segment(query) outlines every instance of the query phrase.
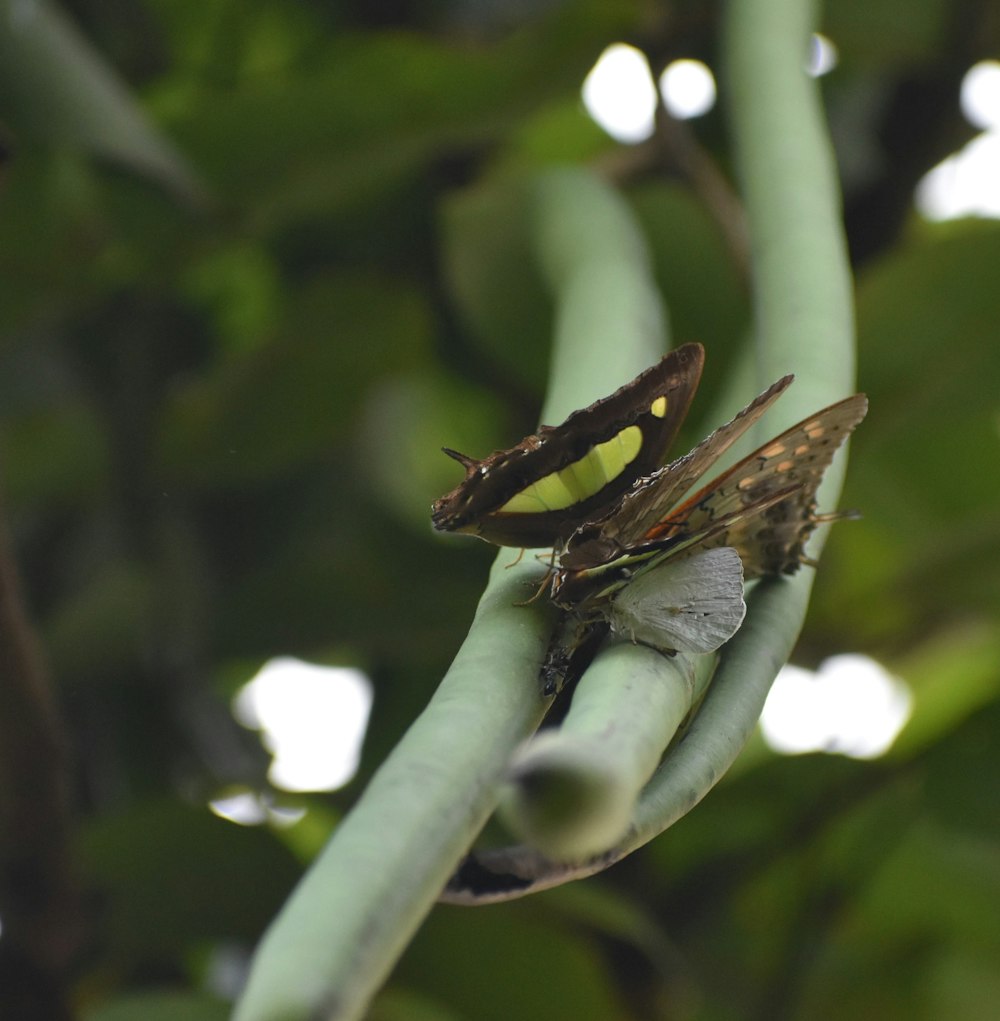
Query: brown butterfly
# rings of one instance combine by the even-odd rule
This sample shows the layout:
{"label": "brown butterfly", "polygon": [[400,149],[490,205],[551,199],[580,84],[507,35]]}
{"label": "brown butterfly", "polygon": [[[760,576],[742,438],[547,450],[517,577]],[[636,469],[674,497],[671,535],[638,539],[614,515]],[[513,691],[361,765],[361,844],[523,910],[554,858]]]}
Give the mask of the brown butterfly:
{"label": "brown butterfly", "polygon": [[704,353],[700,345],[689,343],[611,395],[572,415],[559,427],[541,427],[539,432],[480,461],[446,450],[466,467],[466,480],[432,506],[432,519],[437,529],[469,532],[500,545],[553,548],[559,559],[549,578],[552,599],[582,623],[597,622],[660,648],[700,652],[716,648],[739,628],[744,611],[742,582],[765,575],[791,574],[808,561],[803,548],[818,523],[839,516],[816,514],[816,491],[837,449],[867,413],[867,397],[858,393],[817,412],[768,442],[688,496],[723,455],[793,382],[785,375],[690,452],[663,467],[659,467],[688,410],[702,372]]}
{"label": "brown butterfly", "polygon": [[[647,575],[665,573],[671,560],[722,547],[738,552],[743,579],[792,573],[808,561],[803,548],[818,523],[835,517],[816,514],[816,491],[835,453],[867,412],[867,397],[858,393],[811,415],[753,452],[689,496],[685,495],[724,453],[791,383],[791,376],[779,380],[733,419],[684,456],[636,483],[607,513],[580,526],[567,540],[550,583],[554,602],[583,614],[589,611],[640,621],[644,607],[640,592],[653,588]],[[733,592],[734,559],[702,561],[706,571],[705,606],[692,602],[692,620],[700,614],[709,628],[711,615],[722,610],[710,602],[724,591]],[[734,604],[727,615],[730,620],[742,619]],[[634,587],[642,577],[642,589]]]}
{"label": "brown butterfly", "polygon": [[687,493],[793,381],[786,375],[686,455],[637,482],[606,513],[581,525],[568,537],[551,578],[552,599],[569,612],[553,640],[542,669],[543,690],[550,695],[561,687],[580,646],[594,647],[596,638],[608,629],[665,651],[708,652],[718,648],[739,629],[745,613],[743,580],[795,572],[807,559],[803,548],[818,523],[839,516],[816,514],[816,491],[836,451],[867,412],[867,398],[860,393],[820,410],[771,440],[687,497]]}
{"label": "brown butterfly", "polygon": [[471,533],[498,545],[521,547],[559,547],[571,533],[595,515],[605,512],[635,482],[660,467],[683,421],[701,377],[705,353],[700,344],[688,344],[677,349],[610,396],[572,414],[558,427],[541,426],[537,434],[530,435],[513,447],[479,460],[446,448],[445,452],[466,467],[464,482],[432,504],[432,521],[436,529]]}

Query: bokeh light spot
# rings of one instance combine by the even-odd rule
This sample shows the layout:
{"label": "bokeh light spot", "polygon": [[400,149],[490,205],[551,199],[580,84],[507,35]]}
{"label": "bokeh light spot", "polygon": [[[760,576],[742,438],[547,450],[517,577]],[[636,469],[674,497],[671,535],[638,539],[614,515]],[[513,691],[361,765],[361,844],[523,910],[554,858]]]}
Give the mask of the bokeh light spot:
{"label": "bokeh light spot", "polygon": [[297,792],[331,790],[346,784],[356,771],[372,701],[372,686],[366,675],[353,668],[320,666],[289,657],[270,659],[234,698],[233,714],[243,725],[260,731],[263,743],[273,757],[268,776],[276,788]]}
{"label": "bokeh light spot", "polygon": [[700,116],[708,112],[715,104],[717,92],[714,76],[708,66],[700,61],[688,59],[680,59],[669,64],[660,77],[660,90],[667,110],[677,119],[687,119]]}
{"label": "bokeh light spot", "polygon": [[995,130],[1000,128],[1000,62],[992,60],[978,62],[964,75],[960,95],[960,102],[963,113],[972,125],[983,130]]}
{"label": "bokeh light spot", "polygon": [[853,758],[868,759],[880,756],[889,749],[910,715],[913,698],[907,686],[867,656],[851,654],[832,657],[823,662],[815,672],[789,665],[781,670],[767,699],[761,718],[762,735],[773,750],[785,754],[797,754],[816,751],[842,754]]}
{"label": "bokeh light spot", "polygon": [[806,71],[812,77],[818,78],[832,71],[837,65],[839,61],[839,53],[835,44],[827,37],[819,33],[814,33],[811,38],[809,55],[806,62]]}
{"label": "bokeh light spot", "polygon": [[591,118],[611,136],[621,142],[633,144],[647,139],[653,134],[656,103],[656,90],[645,54],[634,47],[618,43],[610,46],[603,52],[583,83],[582,92],[583,102]]}

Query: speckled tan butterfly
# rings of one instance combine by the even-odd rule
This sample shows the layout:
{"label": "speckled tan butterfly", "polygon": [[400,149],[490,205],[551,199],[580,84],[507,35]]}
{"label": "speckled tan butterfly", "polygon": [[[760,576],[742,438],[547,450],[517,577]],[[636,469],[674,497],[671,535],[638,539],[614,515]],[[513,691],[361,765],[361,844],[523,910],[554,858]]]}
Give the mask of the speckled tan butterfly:
{"label": "speckled tan butterfly", "polygon": [[708,652],[718,647],[738,630],[743,618],[742,582],[763,576],[793,573],[808,560],[803,547],[819,522],[839,516],[816,514],[816,491],[836,451],[866,414],[868,403],[863,393],[854,395],[813,414],[754,451],[685,499],[685,495],[793,381],[786,375],[686,455],[637,482],[606,513],[581,525],[565,542],[550,584],[554,601],[583,620],[603,620],[622,635],[668,651]]}

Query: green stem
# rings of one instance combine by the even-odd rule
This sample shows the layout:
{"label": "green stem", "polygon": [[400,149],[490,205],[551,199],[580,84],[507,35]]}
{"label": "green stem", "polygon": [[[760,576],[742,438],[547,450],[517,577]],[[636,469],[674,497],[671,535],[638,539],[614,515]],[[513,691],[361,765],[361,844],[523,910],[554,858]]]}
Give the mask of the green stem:
{"label": "green stem", "polygon": [[[753,272],[758,389],[790,370],[798,380],[774,411],[781,428],[854,391],[855,369],[853,285],[850,273],[835,162],[816,83],[802,71],[816,14],[811,0],[730,0],[725,21],[724,61],[733,143],[750,229]],[[839,494],[844,458],[827,473],[829,502]]]}
{"label": "green stem", "polygon": [[[536,728],[546,706],[539,693],[538,671],[552,624],[551,610],[541,601],[528,607],[519,604],[537,587],[542,571],[529,550],[517,567],[507,569],[513,555],[508,549],[499,555],[469,635],[431,702],[390,755],[265,934],[252,963],[248,984],[235,1013],[236,1021],[324,1021],[359,1018],[494,807],[513,750]],[[626,381],[662,353],[662,315],[642,244],[623,201],[589,174],[571,169],[543,177],[531,195],[539,259],[555,291],[557,314],[553,383],[544,418],[553,421]],[[612,356],[603,357],[614,322]]]}
{"label": "green stem", "polygon": [[606,396],[664,355],[668,334],[661,298],[653,280],[645,243],[624,200],[587,171],[570,167],[542,175],[532,187],[533,231],[540,265],[556,298],[556,316],[549,390],[542,416],[543,422],[559,422],[576,409]]}
{"label": "green stem", "polygon": [[539,567],[528,559],[509,571],[510,553],[496,562],[469,635],[431,702],[390,755],[269,928],[255,956],[248,983],[234,1017],[240,1021],[358,1018],[432,904],[451,870],[495,807],[496,789],[514,747],[536,728],[544,709],[536,678],[551,622],[540,609],[515,605],[539,582]]}
{"label": "green stem", "polygon": [[[797,372],[797,381],[764,424],[769,434],[852,392],[855,377],[852,289],[834,164],[815,84],[803,71],[814,11],[808,0],[731,0],[726,12],[724,60],[736,158],[746,202],[753,257],[756,318],[757,391],[789,370]],[[478,856],[475,864],[485,872],[519,877],[507,890],[492,882],[488,894],[467,879],[474,870],[458,874],[444,896],[455,903],[479,903],[508,899],[598,872],[656,836],[698,803],[730,766],[754,728],[776,673],[789,658],[804,621],[814,577],[807,568],[793,578],[761,582],[748,597],[748,616],[740,632],[724,647],[716,674],[691,729],[666,757],[639,799],[628,834],[619,844],[587,862],[569,865],[554,862],[530,847],[506,848]],[[845,462],[843,451],[831,466],[820,492],[821,507],[832,509],[840,492]],[[809,550],[816,557],[825,535],[817,533]]]}
{"label": "green stem", "polygon": [[547,729],[532,739],[512,763],[513,784],[503,807],[512,831],[545,854],[563,861],[580,861],[617,843],[627,831],[638,794],[654,772],[667,744],[692,707],[695,696],[697,660],[682,654],[669,659],[650,647],[617,641],[604,649],[577,684],[568,713],[559,728]]}

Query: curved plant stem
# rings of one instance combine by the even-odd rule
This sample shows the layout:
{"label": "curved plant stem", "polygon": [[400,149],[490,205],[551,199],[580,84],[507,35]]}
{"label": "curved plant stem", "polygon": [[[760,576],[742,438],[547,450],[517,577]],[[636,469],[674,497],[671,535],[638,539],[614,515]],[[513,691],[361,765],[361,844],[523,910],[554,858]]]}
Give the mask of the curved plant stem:
{"label": "curved plant stem", "polygon": [[[852,290],[833,159],[814,82],[802,70],[814,12],[808,0],[733,0],[726,11],[725,66],[736,158],[746,202],[754,269],[757,381],[753,393],[791,369],[798,380],[764,425],[770,434],[853,391],[854,349]],[[667,755],[638,801],[627,836],[620,843],[584,862],[569,865],[550,860],[532,848],[520,846],[479,854],[467,860],[451,881],[443,899],[470,904],[504,900],[598,872],[658,834],[698,803],[731,765],[755,725],[775,675],[791,653],[804,621],[813,579],[812,570],[803,570],[793,578],[760,583],[749,596],[747,619],[738,635],[724,648],[716,675],[695,721],[681,742]],[[821,507],[833,508],[841,488],[845,459],[839,454],[820,489]],[[811,543],[810,556],[817,556],[826,534],[822,528]]]}
{"label": "curved plant stem", "polygon": [[[358,1018],[428,909],[455,863],[496,803],[501,780],[515,746],[534,729],[546,705],[537,693],[537,672],[549,626],[542,608],[513,607],[539,570],[529,557],[507,572],[507,552],[497,561],[470,635],[430,704],[389,758],[264,937],[235,1017],[240,1021]],[[800,380],[778,414],[789,422],[849,392],[853,373],[850,291],[833,170],[813,86],[801,71],[813,11],[803,0],[738,0],[727,10],[727,61],[737,155],[746,196],[756,276],[759,383],[768,382],[792,368]],[[663,320],[641,243],[619,201],[583,172],[565,171],[545,177],[535,192],[537,250],[558,298],[553,385],[543,418],[554,421],[619,384],[651,362],[660,351]],[[701,711],[683,740],[668,754],[641,795],[625,841],[581,866],[566,869],[520,847],[467,861],[450,885],[447,900],[481,903],[490,883],[500,899],[598,870],[661,831],[697,803],[730,765],[754,725],[771,682],[795,643],[807,606],[812,574],[804,572],[790,581],[761,583],[751,595],[747,624],[725,650]],[[842,458],[822,490],[826,505],[832,505],[842,477]]]}
{"label": "curved plant stem", "polygon": [[454,863],[483,824],[495,805],[495,789],[513,747],[537,726],[544,708],[535,678],[547,641],[546,615],[536,607],[515,606],[529,591],[526,580],[538,584],[539,566],[529,557],[507,572],[503,560],[498,558],[468,637],[432,701],[395,748],[270,927],[257,952],[246,989],[234,1016],[239,1019],[357,1018],[436,897]]}
{"label": "curved plant stem", "polygon": [[[511,569],[512,551],[499,554],[469,635],[433,699],[380,769],[268,930],[254,958],[247,986],[235,1012],[236,1021],[311,1021],[359,1017],[496,804],[509,760],[516,746],[537,727],[547,703],[540,697],[538,675],[553,619],[543,602],[517,606],[537,588],[542,570],[530,551]],[[641,240],[621,199],[586,172],[561,170],[541,178],[530,197],[537,251],[557,299],[554,381],[543,418],[551,422],[629,379],[663,351],[663,317]],[[606,343],[613,323],[616,342],[609,358]]]}
{"label": "curved plant stem", "polygon": [[[760,388],[787,371],[796,372],[796,383],[769,418],[768,431],[774,433],[774,417],[781,428],[854,391],[855,361],[853,293],[835,164],[816,83],[802,70],[815,17],[811,0],[733,0],[726,10],[724,64],[734,150],[749,221],[753,264],[755,325],[758,379]],[[845,459],[841,456],[827,474],[826,498],[831,504],[840,490]]]}
{"label": "curved plant stem", "polygon": [[577,684],[568,713],[558,728],[549,728],[534,737],[515,757],[511,765],[512,785],[502,807],[511,830],[539,850],[562,861],[580,861],[615,844],[628,829],[636,799],[655,770],[666,745],[690,711],[698,691],[697,672],[700,658],[679,654],[669,659],[652,648],[618,641],[602,651]]}

